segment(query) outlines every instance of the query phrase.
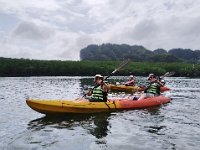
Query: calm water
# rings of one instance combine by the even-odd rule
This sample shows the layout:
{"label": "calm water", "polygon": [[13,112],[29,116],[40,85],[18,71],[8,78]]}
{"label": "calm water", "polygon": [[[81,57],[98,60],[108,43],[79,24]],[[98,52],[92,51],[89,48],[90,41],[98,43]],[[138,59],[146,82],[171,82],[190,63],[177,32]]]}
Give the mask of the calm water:
{"label": "calm water", "polygon": [[[47,117],[34,111],[27,106],[25,102],[26,97],[45,99],[74,99],[83,96],[83,85],[92,86],[92,78],[80,77],[35,77],[7,78],[1,77],[0,80],[0,130],[0,149],[11,150],[15,149],[24,150],[30,149],[35,150],[45,149],[48,150],[62,149],[75,150],[94,150],[98,149],[121,150],[128,150],[132,149],[139,150],[159,150],[163,149],[172,150],[199,150],[200,144],[200,79],[180,78],[166,78],[167,84],[173,91],[165,94],[173,98],[172,102],[159,107],[148,109],[124,111],[107,114],[83,115],[52,117]],[[123,81],[126,77],[113,77],[111,81]],[[146,79],[138,77],[139,81]]]}

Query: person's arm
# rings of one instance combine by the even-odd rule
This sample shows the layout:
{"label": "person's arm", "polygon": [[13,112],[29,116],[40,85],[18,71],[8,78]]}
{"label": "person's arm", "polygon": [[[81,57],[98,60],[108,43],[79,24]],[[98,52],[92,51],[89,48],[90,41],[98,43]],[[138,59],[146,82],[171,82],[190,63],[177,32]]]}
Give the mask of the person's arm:
{"label": "person's arm", "polygon": [[109,87],[106,83],[102,82],[102,88],[103,92],[108,92],[109,91]]}
{"label": "person's arm", "polygon": [[135,84],[135,80],[129,80],[131,81],[128,81],[124,84],[127,85],[134,85]]}
{"label": "person's arm", "polygon": [[87,96],[91,96],[92,94],[92,89],[90,89],[86,94]]}
{"label": "person's arm", "polygon": [[162,87],[165,85],[159,81],[161,80],[156,80],[156,82]]}
{"label": "person's arm", "polygon": [[143,85],[144,93],[146,93],[151,84],[150,82],[146,82],[144,86]]}

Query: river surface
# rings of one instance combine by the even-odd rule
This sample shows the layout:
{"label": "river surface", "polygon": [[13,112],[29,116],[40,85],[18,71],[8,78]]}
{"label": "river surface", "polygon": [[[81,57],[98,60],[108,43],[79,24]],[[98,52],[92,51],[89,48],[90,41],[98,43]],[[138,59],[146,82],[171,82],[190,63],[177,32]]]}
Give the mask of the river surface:
{"label": "river surface", "polygon": [[[47,117],[44,115],[36,112],[27,106],[25,101],[27,97],[41,99],[75,99],[83,95],[83,88],[85,85],[91,87],[93,79],[89,77],[6,77],[0,77],[0,150],[7,150],[75,150],[148,150],[200,150],[200,79],[170,77],[166,78],[167,84],[172,90],[165,94],[173,99],[170,103],[157,107],[146,109],[123,111],[113,113],[86,115],[70,115],[55,117]],[[110,82],[118,82],[123,81],[128,77],[112,77]],[[124,96],[124,93],[116,94],[109,93],[109,96]],[[143,81],[147,78],[137,77],[139,81]]]}

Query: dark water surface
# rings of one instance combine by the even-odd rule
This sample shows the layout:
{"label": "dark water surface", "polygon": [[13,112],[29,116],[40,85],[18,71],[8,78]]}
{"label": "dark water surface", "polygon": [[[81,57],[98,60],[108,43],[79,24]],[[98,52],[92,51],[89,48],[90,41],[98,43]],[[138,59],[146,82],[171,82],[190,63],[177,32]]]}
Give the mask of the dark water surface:
{"label": "dark water surface", "polygon": [[[74,115],[51,117],[47,117],[34,111],[27,106],[25,102],[26,97],[42,99],[74,99],[82,96],[83,88],[84,85],[92,86],[92,78],[82,77],[28,77],[10,78],[0,77],[0,84],[0,149],[11,150],[19,149],[20,150],[28,150],[26,149],[37,150],[43,149],[50,150],[59,150],[63,149],[72,150],[97,150],[101,149],[118,150],[159,150],[163,149],[172,150],[200,150],[200,79],[182,78],[166,78],[167,85],[173,90],[165,94],[173,99],[172,102],[161,106],[147,109],[123,111],[119,112],[88,115]],[[111,81],[123,81],[126,77],[113,77]],[[145,78],[138,77],[138,80],[145,80]]]}

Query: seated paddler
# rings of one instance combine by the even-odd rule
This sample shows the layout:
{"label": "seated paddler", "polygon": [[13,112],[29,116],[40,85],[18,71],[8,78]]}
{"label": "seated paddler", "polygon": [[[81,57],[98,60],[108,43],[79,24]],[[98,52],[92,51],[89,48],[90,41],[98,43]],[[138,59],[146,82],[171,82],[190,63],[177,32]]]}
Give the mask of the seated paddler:
{"label": "seated paddler", "polygon": [[88,98],[90,102],[106,102],[107,100],[107,98],[109,87],[104,81],[104,77],[100,74],[96,74],[98,75],[95,75],[94,80],[95,84],[96,84],[94,88],[87,93],[87,96],[91,96]]}
{"label": "seated paddler", "polygon": [[142,99],[150,97],[159,96],[160,94],[160,87],[163,87],[164,86],[162,82],[161,84],[161,81],[157,79],[155,75],[152,73],[150,74],[149,75],[148,80],[149,82],[147,87],[146,85],[144,92],[140,97],[138,100],[142,100]]}

